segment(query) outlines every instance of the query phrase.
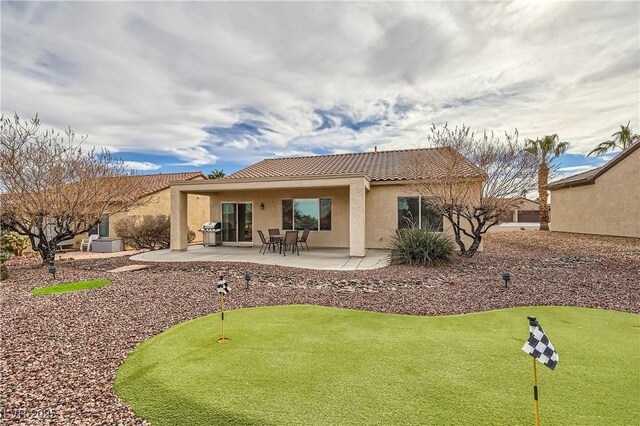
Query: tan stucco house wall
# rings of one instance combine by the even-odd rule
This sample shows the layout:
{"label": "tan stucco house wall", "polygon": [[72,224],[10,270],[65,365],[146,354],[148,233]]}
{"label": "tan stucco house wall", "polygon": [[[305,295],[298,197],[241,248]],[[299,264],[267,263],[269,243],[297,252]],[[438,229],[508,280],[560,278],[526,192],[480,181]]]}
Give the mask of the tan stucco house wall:
{"label": "tan stucco house wall", "polygon": [[[397,202],[398,197],[413,196],[419,195],[413,187],[409,184],[386,184],[371,184],[371,190],[367,195],[366,220],[366,248],[389,248],[391,240],[397,228],[398,220],[398,215]],[[443,218],[443,232],[453,237],[454,233],[449,222]],[[462,239],[467,247],[471,244],[471,239],[463,235]],[[479,251],[483,251],[483,246],[482,242]]]}
{"label": "tan stucco house wall", "polygon": [[[129,211],[114,214],[109,217],[109,237],[114,238],[118,237],[115,232],[116,225],[118,221],[125,217],[151,215],[171,215],[171,205],[170,198],[171,192],[169,187],[151,195],[143,198],[140,206]],[[189,212],[187,220],[187,225],[189,229],[195,232],[196,236],[195,242],[202,241],[202,234],[196,231],[206,222],[209,221],[209,198],[203,195],[189,195],[187,198]]]}
{"label": "tan stucco house wall", "polygon": [[[330,198],[332,202],[332,222],[331,231],[311,231],[310,242],[317,246],[328,247],[349,247],[349,187],[335,187],[333,188],[311,188],[307,189],[295,188],[265,190],[259,191],[253,190],[243,191],[221,192],[209,194],[211,215],[210,222],[221,222],[222,218],[221,206],[223,202],[231,202],[252,203],[253,209],[253,240],[252,245],[260,244],[259,229],[268,237],[267,230],[271,228],[282,229],[282,199],[323,198]],[[265,209],[260,209],[262,204]]]}
{"label": "tan stucco house wall", "polygon": [[553,207],[550,226],[552,231],[583,233],[640,238],[640,150],[637,143],[635,149],[623,158],[605,170],[601,174],[593,173],[594,178],[565,182],[563,187],[558,188],[550,185]]}
{"label": "tan stucco house wall", "polygon": [[[115,231],[117,223],[125,217],[151,215],[171,215],[171,192],[170,187],[168,187],[140,198],[140,205],[128,211],[111,214],[109,216],[109,238],[119,238]],[[202,233],[197,231],[204,223],[210,220],[210,202],[208,196],[201,194],[190,194],[187,198],[188,207],[187,228],[195,232],[195,240],[192,242],[202,242]],[[88,237],[88,234],[75,236],[73,247],[78,249],[82,240]],[[206,180],[204,177],[196,177],[187,181],[199,181]]]}

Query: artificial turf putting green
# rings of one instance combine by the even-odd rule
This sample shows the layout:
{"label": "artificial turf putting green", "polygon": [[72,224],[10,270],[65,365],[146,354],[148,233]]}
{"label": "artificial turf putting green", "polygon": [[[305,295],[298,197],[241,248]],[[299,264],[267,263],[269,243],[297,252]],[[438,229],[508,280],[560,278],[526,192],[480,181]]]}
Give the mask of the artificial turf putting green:
{"label": "artificial turf putting green", "polygon": [[179,324],[140,345],[119,368],[114,386],[118,395],[132,406],[136,414],[156,425],[232,425],[466,424],[533,425],[532,358],[520,350],[528,335],[527,315],[536,315],[560,355],[560,361],[554,372],[538,363],[541,422],[547,425],[614,425],[635,424],[640,415],[640,316],[621,312],[565,307],[526,307],[457,316],[429,317],[395,315],[313,306],[279,306],[228,311],[225,316],[225,333],[231,340],[226,344],[218,344],[220,317],[219,313]]}
{"label": "artificial turf putting green", "polygon": [[112,282],[110,280],[102,279],[100,280],[92,280],[73,282],[50,286],[37,288],[32,290],[31,293],[35,295],[47,295],[61,293],[71,292],[101,287],[109,284]]}

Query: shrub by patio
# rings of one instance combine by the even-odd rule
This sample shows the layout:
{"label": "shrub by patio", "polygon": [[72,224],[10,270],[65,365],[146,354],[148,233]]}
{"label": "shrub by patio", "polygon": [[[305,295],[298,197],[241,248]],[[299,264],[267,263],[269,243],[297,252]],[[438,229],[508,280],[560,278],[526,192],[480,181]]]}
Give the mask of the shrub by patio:
{"label": "shrub by patio", "polygon": [[401,229],[396,232],[391,244],[391,262],[399,264],[420,265],[430,266],[436,264],[441,264],[450,262],[453,258],[456,247],[453,241],[446,234],[412,226],[411,228]]}
{"label": "shrub by patio", "polygon": [[[116,223],[115,230],[118,237],[122,239],[125,245],[139,249],[147,249],[152,250],[169,248],[171,239],[170,230],[171,225],[169,216],[161,214],[156,215],[132,216],[125,217]],[[187,238],[189,243],[195,239],[195,232],[189,229],[187,231]]]}

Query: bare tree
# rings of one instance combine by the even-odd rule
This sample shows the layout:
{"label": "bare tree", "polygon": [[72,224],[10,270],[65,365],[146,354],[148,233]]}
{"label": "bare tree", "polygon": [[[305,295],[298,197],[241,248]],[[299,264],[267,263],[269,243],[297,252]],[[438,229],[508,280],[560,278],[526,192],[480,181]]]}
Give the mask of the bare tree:
{"label": "bare tree", "polygon": [[114,160],[108,151],[82,150],[83,136],[78,143],[71,128],[62,134],[53,130],[42,130],[37,116],[29,121],[20,120],[16,113],[12,119],[2,116],[0,123],[0,187],[2,204],[0,214],[1,228],[11,230],[29,238],[33,250],[39,253],[45,264],[53,261],[57,244],[89,231],[93,227],[99,224],[105,212],[111,214],[128,210],[140,204],[142,192],[139,179],[132,179],[121,161]]}
{"label": "bare tree", "polygon": [[[480,246],[483,236],[491,227],[499,223],[501,217],[515,208],[518,203],[517,198],[534,189],[537,166],[535,159],[524,150],[524,145],[518,141],[518,132],[505,133],[504,138],[499,138],[490,132],[473,132],[466,126],[450,128],[446,124],[442,126],[432,125],[426,140],[431,147],[439,148],[437,160],[429,150],[417,150],[413,152],[409,162],[410,174],[418,178],[413,182],[413,189],[422,196],[426,205],[446,218],[451,226],[462,256],[472,257]],[[472,243],[465,242],[463,236],[468,237]]]}

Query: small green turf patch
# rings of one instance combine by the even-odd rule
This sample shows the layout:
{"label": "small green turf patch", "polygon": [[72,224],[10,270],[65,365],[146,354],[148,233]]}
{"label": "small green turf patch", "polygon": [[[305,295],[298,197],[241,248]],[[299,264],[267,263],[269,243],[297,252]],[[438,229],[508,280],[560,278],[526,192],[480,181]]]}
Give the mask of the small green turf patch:
{"label": "small green turf patch", "polygon": [[448,317],[426,317],[386,314],[313,306],[282,306],[232,310],[225,314],[225,333],[231,340],[226,344],[217,344],[221,315],[210,315],[177,325],[141,344],[119,368],[114,385],[117,394],[133,407],[134,412],[154,425],[346,425],[356,424],[401,425],[434,424],[512,425],[533,424],[532,372],[531,357],[520,350],[529,335],[526,315],[536,315],[558,351],[561,359],[554,372],[538,363],[541,423],[552,425],[612,425],[635,424],[640,416],[640,338],[639,315],[594,309],[562,307],[527,307]]}
{"label": "small green turf patch", "polygon": [[99,280],[91,280],[74,282],[38,288],[32,290],[31,293],[35,295],[46,295],[71,292],[90,289],[105,286],[111,283],[111,280],[101,279]]}

